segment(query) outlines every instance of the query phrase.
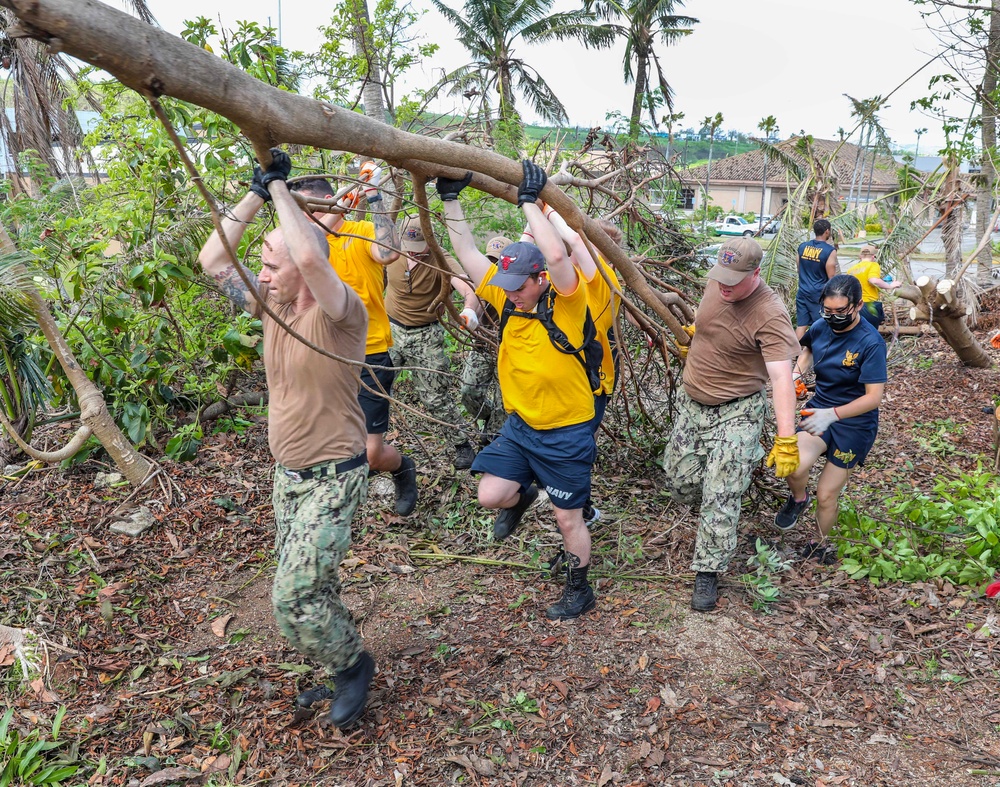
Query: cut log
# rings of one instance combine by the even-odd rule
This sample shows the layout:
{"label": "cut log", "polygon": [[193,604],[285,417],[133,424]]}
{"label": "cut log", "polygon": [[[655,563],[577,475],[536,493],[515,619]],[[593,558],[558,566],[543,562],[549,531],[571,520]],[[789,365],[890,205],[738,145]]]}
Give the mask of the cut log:
{"label": "cut log", "polygon": [[949,279],[942,279],[937,284],[935,290],[943,301],[950,306],[954,307],[957,301],[956,296],[954,282]]}

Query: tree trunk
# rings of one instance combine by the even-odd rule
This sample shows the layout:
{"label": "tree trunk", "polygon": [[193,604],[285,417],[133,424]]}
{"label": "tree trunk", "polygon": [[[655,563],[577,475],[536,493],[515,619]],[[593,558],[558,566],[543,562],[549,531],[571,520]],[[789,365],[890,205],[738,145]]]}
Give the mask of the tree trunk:
{"label": "tree trunk", "polygon": [[636,77],[630,116],[629,135],[632,139],[638,139],[641,120],[643,95],[646,91],[649,62],[648,56],[640,53],[637,58]]}
{"label": "tree trunk", "polygon": [[371,28],[367,0],[353,0],[352,11],[354,18],[354,45],[356,54],[364,58],[367,64],[367,72],[362,90],[365,115],[381,123],[387,122],[386,110],[383,98],[384,92],[380,70],[370,39]]}
{"label": "tree trunk", "polygon": [[959,167],[957,159],[953,154],[948,162],[948,168],[941,191],[946,196],[942,206],[945,210],[949,206],[953,207],[941,224],[941,236],[945,254],[945,278],[952,279],[962,264],[961,238],[965,212],[965,204],[959,181]]}
{"label": "tree trunk", "polygon": [[[33,287],[28,293],[29,306],[44,335],[76,393],[81,412],[80,420],[96,436],[128,481],[138,487],[146,480],[151,469],[149,461],[137,452],[111,417],[101,392],[82,370],[58,328],[41,293]],[[4,227],[0,223],[0,253],[9,254],[16,252],[16,247]],[[46,460],[43,454],[36,457]]]}
{"label": "tree trunk", "polygon": [[[514,203],[522,174],[520,163],[483,149],[405,132],[339,107],[267,86],[207,51],[96,0],[0,0],[0,5],[13,9],[22,22],[7,32],[41,39],[77,58],[98,66],[146,97],[168,95],[217,112],[237,124],[252,143],[260,160],[268,160],[268,148],[285,142],[331,150],[345,150],[383,160],[429,178],[439,175],[460,179],[468,169],[474,172],[472,187]],[[614,243],[595,220],[582,214],[570,198],[554,184],[547,184],[541,195],[575,230],[583,232],[622,275],[627,285],[661,318],[679,344],[688,344],[689,339],[675,316],[659,299],[621,247]]]}
{"label": "tree trunk", "polygon": [[955,292],[950,279],[934,280],[924,276],[917,279],[916,285],[905,285],[896,291],[898,296],[914,303],[915,307],[911,311],[911,317],[917,320],[929,322],[952,349],[964,365],[977,368],[989,368],[993,365],[990,357],[969,329],[967,318],[969,311],[964,302]]}
{"label": "tree trunk", "polygon": [[[981,89],[980,102],[982,108],[981,121],[982,158],[978,184],[976,205],[978,237],[982,238],[991,232],[992,228],[988,226],[993,210],[993,190],[996,177],[996,170],[993,157],[995,153],[997,113],[995,98],[997,86],[997,71],[1000,66],[1000,0],[992,0],[983,80]],[[977,281],[982,287],[991,283],[992,244],[986,244],[977,257]]]}

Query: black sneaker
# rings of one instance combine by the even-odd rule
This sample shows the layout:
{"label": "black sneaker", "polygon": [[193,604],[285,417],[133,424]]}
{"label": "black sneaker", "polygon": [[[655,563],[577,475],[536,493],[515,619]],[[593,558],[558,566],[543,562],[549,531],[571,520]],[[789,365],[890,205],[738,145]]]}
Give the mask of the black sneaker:
{"label": "black sneaker", "polygon": [[470,469],[476,457],[476,453],[471,443],[467,441],[463,443],[455,446],[455,456],[453,461],[453,465],[456,470],[465,470]]}
{"label": "black sneaker", "polygon": [[794,527],[803,511],[807,508],[811,501],[811,497],[807,494],[805,500],[798,502],[794,500],[794,496],[790,494],[782,507],[775,516],[774,523],[775,528],[785,533]]}
{"label": "black sneaker", "polygon": [[695,576],[694,589],[691,602],[691,608],[696,611],[707,612],[714,610],[717,604],[718,594],[718,573],[706,572],[697,572]]}
{"label": "black sneaker", "polygon": [[339,728],[345,728],[354,723],[364,712],[370,685],[376,666],[373,657],[366,651],[362,651],[358,660],[353,666],[336,674],[334,694],[329,713],[329,720]]}
{"label": "black sneaker", "polygon": [[516,529],[528,508],[538,499],[539,489],[532,483],[525,492],[521,494],[518,502],[515,506],[501,510],[494,523],[494,540],[501,541],[507,538]]}
{"label": "black sneaker", "polygon": [[414,461],[409,457],[404,455],[399,468],[392,473],[395,490],[395,504],[397,515],[406,516],[412,513],[417,504],[418,492],[416,480],[416,469]]}
{"label": "black sneaker", "polygon": [[802,549],[801,558],[804,560],[812,559],[822,565],[834,565],[838,559],[838,550],[835,545],[828,543],[820,543],[815,541],[811,541]]}

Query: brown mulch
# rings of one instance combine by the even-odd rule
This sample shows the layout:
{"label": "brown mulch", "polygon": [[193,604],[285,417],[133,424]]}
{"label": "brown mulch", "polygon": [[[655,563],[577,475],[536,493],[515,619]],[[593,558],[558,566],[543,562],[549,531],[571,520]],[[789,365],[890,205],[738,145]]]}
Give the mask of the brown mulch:
{"label": "brown mulch", "polygon": [[[184,497],[159,506],[152,492],[140,502],[154,510],[160,525],[136,540],[109,532],[108,518],[130,489],[94,489],[95,463],[65,473],[46,469],[0,489],[0,624],[30,627],[52,643],[50,680],[33,688],[2,682],[18,726],[47,728],[60,704],[68,708],[60,738],[80,741],[82,785],[218,784],[445,785],[995,785],[1000,773],[1000,652],[984,628],[1000,630],[998,605],[948,583],[872,586],[835,569],[798,561],[777,579],[782,595],[770,614],[756,612],[738,576],[758,537],[793,555],[808,538],[807,528],[780,541],[766,528],[783,490],[762,474],[747,505],[739,551],[716,613],[701,616],[688,610],[694,517],[661,494],[653,457],[631,458],[625,473],[613,448],[604,451],[596,477],[598,498],[607,516],[595,534],[598,609],[572,624],[552,624],[543,613],[561,589],[539,566],[558,543],[547,506],[535,508],[515,537],[500,546],[487,540],[490,517],[476,507],[472,479],[431,464],[422,472],[422,504],[408,522],[390,515],[377,483],[356,525],[354,551],[344,567],[345,596],[379,665],[368,710],[358,728],[344,735],[316,715],[296,721],[291,710],[296,692],[325,678],[284,644],[270,615],[272,521],[267,445],[259,426],[242,435],[213,435],[192,464],[166,466]],[[998,393],[996,371],[963,369],[935,336],[897,346],[877,447],[848,490],[861,504],[877,507],[898,488],[927,489],[940,474],[993,466],[992,417],[982,412]]]}

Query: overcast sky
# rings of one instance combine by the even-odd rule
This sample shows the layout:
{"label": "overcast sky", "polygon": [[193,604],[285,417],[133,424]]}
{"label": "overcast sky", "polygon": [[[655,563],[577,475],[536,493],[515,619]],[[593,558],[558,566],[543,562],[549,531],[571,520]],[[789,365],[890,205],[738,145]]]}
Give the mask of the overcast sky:
{"label": "overcast sky", "polygon": [[[803,130],[817,137],[835,138],[838,126],[851,130],[850,105],[843,93],[862,99],[893,91],[932,58],[940,48],[911,0],[689,0],[677,12],[700,19],[693,33],[675,46],[660,49],[662,64],[675,91],[675,109],[687,115],[683,123],[698,127],[703,118],[721,111],[724,116],[723,128],[753,133],[763,116],[775,115],[783,138]],[[517,45],[516,54],[538,69],[566,106],[573,125],[603,125],[609,111],[629,112],[632,90],[622,80],[622,47],[602,52],[588,52],[573,42],[536,47]],[[282,43],[289,48],[312,51],[322,40],[317,27],[326,22],[333,3],[310,0],[244,0],[212,3],[201,0],[148,0],[153,13],[164,28],[178,34],[184,20],[205,14],[231,27],[236,19],[278,24],[280,7]],[[879,115],[895,143],[911,147],[917,142],[916,128],[929,128],[920,141],[920,152],[930,154],[944,142],[939,121],[910,109],[911,100],[927,94],[928,78],[948,69],[940,60],[928,66],[897,91]],[[429,87],[443,72],[467,63],[463,48],[452,39],[450,25],[424,0],[412,0],[415,10],[427,9],[418,27],[426,39],[441,44],[440,51],[409,78],[413,87]],[[462,111],[462,104],[450,99],[434,109]],[[557,0],[556,9],[575,6],[568,0]],[[459,9],[462,0],[446,0]]]}

